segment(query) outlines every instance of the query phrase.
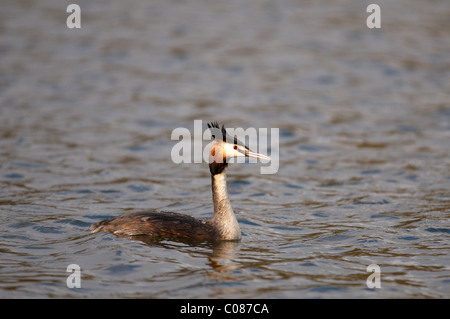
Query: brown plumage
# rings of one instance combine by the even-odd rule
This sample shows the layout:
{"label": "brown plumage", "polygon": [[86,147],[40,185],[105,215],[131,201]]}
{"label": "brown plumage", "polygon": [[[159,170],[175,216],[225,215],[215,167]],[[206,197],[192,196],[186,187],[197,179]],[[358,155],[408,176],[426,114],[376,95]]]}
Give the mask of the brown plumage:
{"label": "brown plumage", "polygon": [[146,211],[142,212],[130,213],[96,223],[91,226],[91,232],[94,233],[101,231],[109,232],[119,236],[135,236],[144,235],[159,238],[188,239],[204,241],[214,240],[218,237],[217,230],[206,220],[201,220],[188,215],[180,214],[172,212],[158,211]]}

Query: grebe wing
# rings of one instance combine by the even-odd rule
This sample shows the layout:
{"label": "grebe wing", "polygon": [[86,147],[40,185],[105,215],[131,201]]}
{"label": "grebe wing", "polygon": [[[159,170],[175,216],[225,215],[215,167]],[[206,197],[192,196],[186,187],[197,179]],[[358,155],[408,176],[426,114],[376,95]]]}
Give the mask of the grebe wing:
{"label": "grebe wing", "polygon": [[172,212],[158,211],[153,210],[142,212],[130,213],[96,223],[91,226],[91,232],[95,233],[100,231],[104,231],[112,233],[116,235],[129,236],[144,235],[161,238],[181,238],[190,239],[207,240],[214,238],[215,232],[214,228],[205,220],[200,220],[191,216]]}

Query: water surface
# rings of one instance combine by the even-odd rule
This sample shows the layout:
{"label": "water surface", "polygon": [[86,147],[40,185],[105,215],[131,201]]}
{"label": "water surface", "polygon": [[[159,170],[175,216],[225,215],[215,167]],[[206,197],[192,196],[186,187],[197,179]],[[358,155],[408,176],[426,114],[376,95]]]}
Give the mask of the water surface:
{"label": "water surface", "polygon": [[[437,0],[425,5],[422,1],[377,1],[382,9],[382,29],[370,30],[365,25],[367,3],[350,1],[222,1],[132,1],[81,1],[82,29],[68,29],[65,24],[67,3],[50,1],[16,1],[3,4],[0,16],[0,233],[1,239],[0,296],[4,298],[103,297],[212,298],[450,298],[450,104],[450,3]],[[170,160],[172,130],[177,127],[193,128],[194,119],[219,121],[230,127],[280,128],[280,168],[276,175],[261,175],[257,164],[232,164],[228,169],[229,194],[244,235],[240,243],[190,245],[166,240],[156,243],[128,240],[105,233],[89,234],[89,224],[123,213],[150,208],[167,209],[208,219],[212,214],[209,173],[206,163],[177,165]],[[66,288],[67,265],[75,263],[81,267],[81,289]],[[373,263],[381,267],[381,288],[368,289],[366,268]]]}

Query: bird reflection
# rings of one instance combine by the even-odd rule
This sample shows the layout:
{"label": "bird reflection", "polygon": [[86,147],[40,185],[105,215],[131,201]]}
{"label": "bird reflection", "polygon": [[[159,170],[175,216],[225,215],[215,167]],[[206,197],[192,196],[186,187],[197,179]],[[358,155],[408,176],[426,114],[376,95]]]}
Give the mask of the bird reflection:
{"label": "bird reflection", "polygon": [[143,236],[119,236],[139,241],[149,246],[170,249],[184,250],[187,252],[192,253],[192,247],[199,248],[195,250],[195,253],[203,256],[208,259],[207,265],[209,266],[211,270],[208,274],[211,280],[223,282],[231,281],[235,281],[236,277],[233,275],[233,271],[239,269],[241,265],[233,261],[234,256],[240,245],[240,242],[232,241],[222,241],[214,242],[189,240],[181,241],[178,239],[174,241],[142,235]]}

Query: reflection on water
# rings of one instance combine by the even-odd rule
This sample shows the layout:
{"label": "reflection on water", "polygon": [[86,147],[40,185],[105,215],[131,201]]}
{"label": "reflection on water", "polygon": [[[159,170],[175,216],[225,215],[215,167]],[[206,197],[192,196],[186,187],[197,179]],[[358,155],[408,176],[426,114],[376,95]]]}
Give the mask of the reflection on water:
{"label": "reflection on water", "polygon": [[[450,82],[449,1],[377,1],[381,8],[382,29],[370,30],[365,25],[367,3],[342,0],[331,3],[323,1],[237,1],[217,2],[135,1],[131,3],[78,1],[82,11],[82,29],[68,29],[65,25],[66,5],[43,0],[4,3],[0,12],[0,208],[1,250],[0,297],[11,297],[302,298],[424,298],[450,297],[449,241],[450,229]],[[192,130],[195,119],[220,121],[228,127],[280,128],[280,167],[275,175],[260,175],[260,164],[231,164],[228,170],[229,193],[244,236],[240,243],[198,244],[168,241],[146,242],[116,237],[106,233],[89,234],[89,224],[130,211],[165,209],[210,219],[212,212],[210,178],[206,163],[177,165],[170,160],[172,129],[182,126]],[[81,289],[66,288],[67,266],[74,263],[81,266]],[[367,265],[378,264],[381,270],[381,289],[371,289],[366,286]]]}
{"label": "reflection on water", "polygon": [[124,237],[133,240],[140,241],[151,247],[156,247],[166,249],[179,249],[195,247],[195,252],[203,258],[207,258],[208,262],[205,264],[211,268],[207,273],[211,281],[218,282],[233,282],[237,279],[233,276],[233,272],[241,267],[238,263],[232,261],[237,249],[240,247],[240,242],[233,241],[211,242],[185,241],[173,241],[165,239],[157,239],[141,235],[139,236],[130,236]]}

